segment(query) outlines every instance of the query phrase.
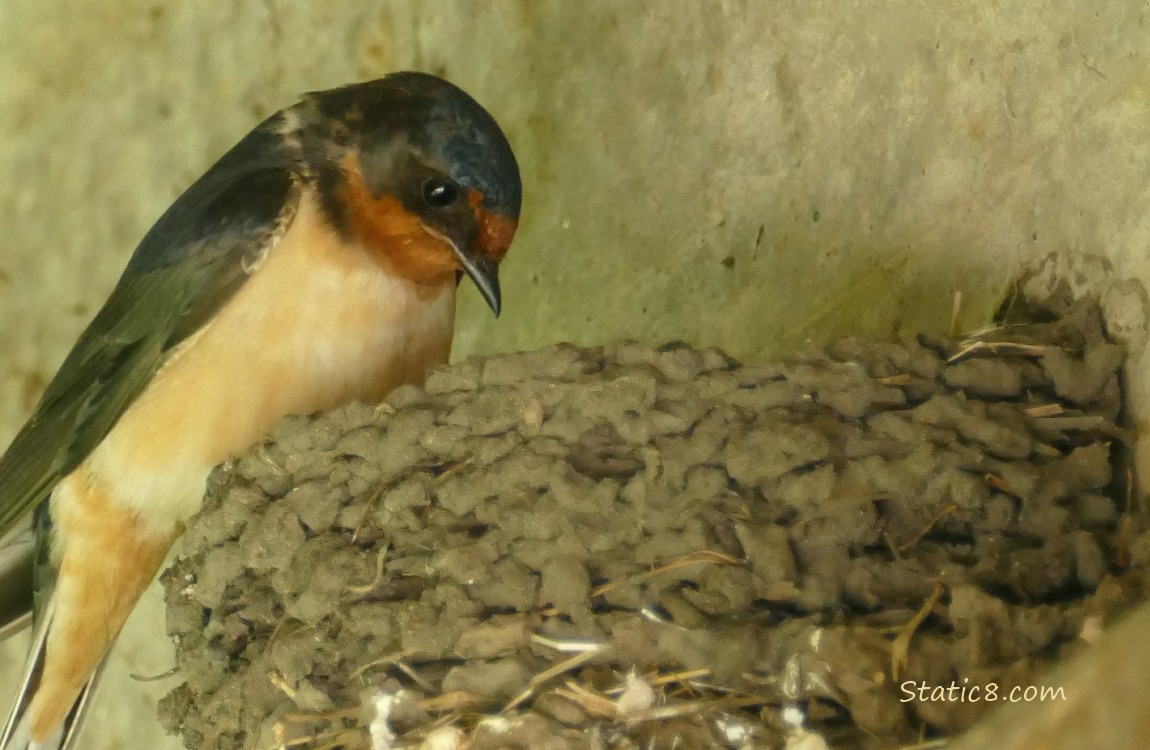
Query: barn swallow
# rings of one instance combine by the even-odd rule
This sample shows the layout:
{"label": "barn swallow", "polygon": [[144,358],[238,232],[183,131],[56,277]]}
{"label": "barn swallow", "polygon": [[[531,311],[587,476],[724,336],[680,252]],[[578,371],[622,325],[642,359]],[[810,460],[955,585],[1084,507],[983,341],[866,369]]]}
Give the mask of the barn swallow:
{"label": "barn swallow", "polygon": [[431,75],[409,72],[308,95],[257,126],[180,196],[143,238],[111,295],[70,352],[28,421],[0,460],[0,538],[36,508],[52,585],[36,600],[36,629],[24,685],[0,743],[2,749],[65,747],[75,738],[79,708],[105,655],[187,519],[200,507],[209,471],[259,441],[284,415],[324,410],[353,399],[378,400],[399,384],[420,382],[429,367],[447,361],[452,338],[457,284],[467,275],[497,316],[501,303],[497,270],[516,231],[522,194],[518,167],[509,143],[491,115],[458,87]]}

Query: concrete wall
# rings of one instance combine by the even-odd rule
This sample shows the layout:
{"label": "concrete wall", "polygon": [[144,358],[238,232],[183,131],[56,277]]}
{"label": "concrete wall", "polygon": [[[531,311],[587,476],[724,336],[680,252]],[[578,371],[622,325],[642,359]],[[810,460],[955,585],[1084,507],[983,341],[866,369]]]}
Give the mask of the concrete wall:
{"label": "concrete wall", "polygon": [[[532,347],[560,340],[588,343],[621,337],[719,344],[743,359],[774,355],[839,334],[972,328],[983,323],[1019,267],[1056,252],[1100,255],[1119,278],[1150,278],[1150,33],[1145,0],[1102,3],[1008,0],[992,4],[960,0],[624,1],[332,0],[324,3],[109,0],[0,0],[0,368],[0,444],[14,432],[75,337],[106,295],[137,240],[162,210],[217,156],[261,118],[303,92],[412,67],[445,74],[472,92],[504,123],[524,168],[526,196],[523,228],[505,268],[505,316],[494,322],[470,294],[460,312],[457,354]],[[131,716],[175,680],[145,684],[126,680],[127,672],[160,673],[171,665],[155,597],[131,621],[93,724],[91,748],[120,746],[118,731],[132,731],[129,746],[154,747],[151,723]],[[18,647],[0,650],[0,671],[11,672],[20,659]]]}

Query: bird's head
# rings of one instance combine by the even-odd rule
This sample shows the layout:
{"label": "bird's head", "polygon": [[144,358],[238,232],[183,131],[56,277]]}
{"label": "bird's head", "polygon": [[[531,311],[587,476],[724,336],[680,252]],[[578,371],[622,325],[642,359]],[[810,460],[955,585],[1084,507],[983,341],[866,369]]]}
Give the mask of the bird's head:
{"label": "bird's head", "polygon": [[396,73],[378,80],[311,94],[305,101],[285,113],[285,127],[297,133],[304,161],[316,180],[321,198],[336,227],[378,256],[391,271],[420,284],[440,285],[467,273],[497,316],[501,305],[497,268],[507,251],[517,227],[522,197],[519,170],[509,143],[492,116],[465,92],[448,82],[426,73]]}

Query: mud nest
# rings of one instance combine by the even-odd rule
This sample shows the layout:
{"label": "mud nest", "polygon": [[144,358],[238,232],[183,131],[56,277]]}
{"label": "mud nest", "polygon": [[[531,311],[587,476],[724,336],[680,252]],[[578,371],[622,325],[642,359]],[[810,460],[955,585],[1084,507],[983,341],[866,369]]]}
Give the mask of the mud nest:
{"label": "mud nest", "polygon": [[1032,325],[1007,326],[966,341],[925,339],[885,344],[851,338],[786,361],[743,367],[717,350],[672,344],[656,349],[629,343],[584,349],[568,346],[468,361],[432,372],[423,388],[403,387],[379,405],[353,404],[329,413],[288,419],[259,447],[214,475],[203,511],[188,525],[183,555],[165,575],[170,633],[178,639],[182,684],[161,702],[161,720],[192,748],[365,748],[532,748],[772,748],[813,735],[841,748],[885,748],[965,729],[994,703],[908,699],[902,685],[997,684],[1000,690],[1041,683],[1039,669],[1083,643],[1079,636],[1142,596],[1144,558],[1137,524],[1114,493],[1111,454],[1127,437],[1119,426],[1121,349],[1107,340],[1097,306],[1063,301],[1031,312]]}

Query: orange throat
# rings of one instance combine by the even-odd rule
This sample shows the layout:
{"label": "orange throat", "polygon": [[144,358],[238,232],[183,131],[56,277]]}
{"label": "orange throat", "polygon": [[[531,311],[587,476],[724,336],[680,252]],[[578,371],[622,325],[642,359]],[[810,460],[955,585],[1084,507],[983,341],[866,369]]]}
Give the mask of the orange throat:
{"label": "orange throat", "polygon": [[342,202],[347,209],[348,225],[353,236],[391,273],[419,284],[437,288],[454,280],[455,274],[461,267],[449,245],[427,231],[417,216],[406,210],[399,200],[391,196],[374,197],[365,182],[357,155],[349,154],[343,161],[344,172],[347,176],[341,196]]}

